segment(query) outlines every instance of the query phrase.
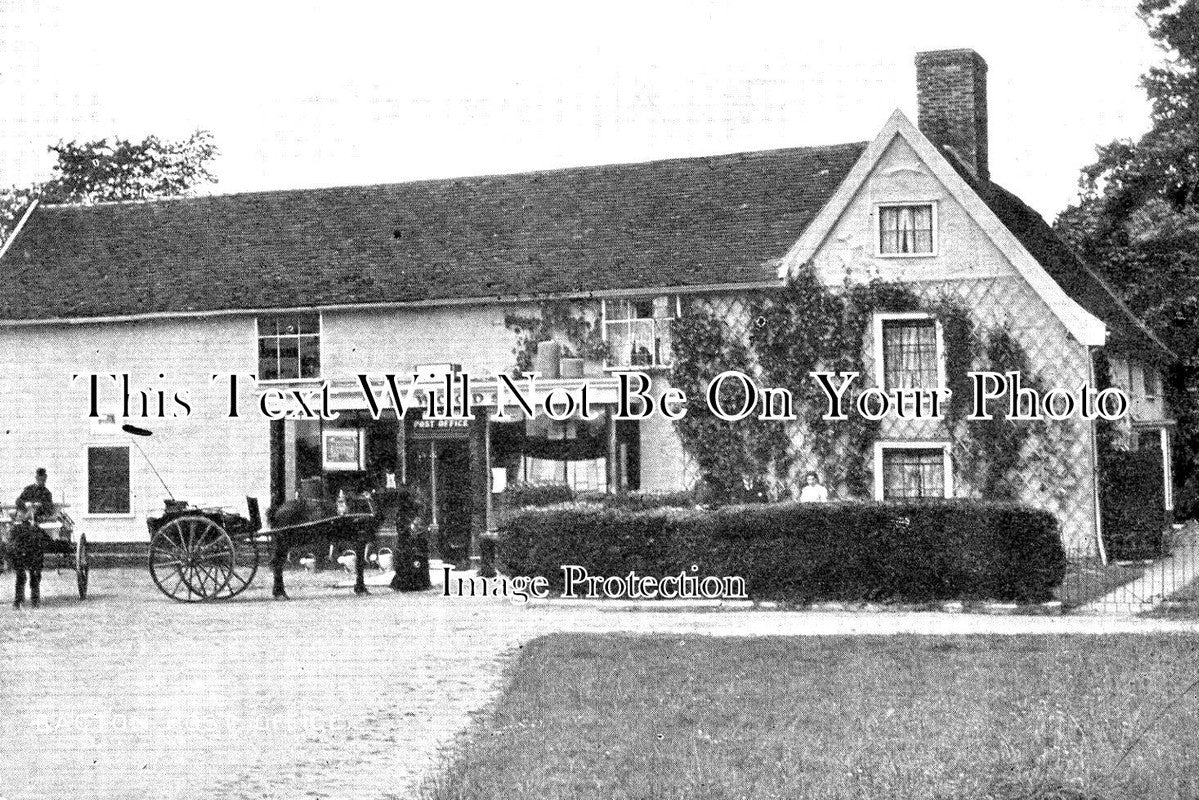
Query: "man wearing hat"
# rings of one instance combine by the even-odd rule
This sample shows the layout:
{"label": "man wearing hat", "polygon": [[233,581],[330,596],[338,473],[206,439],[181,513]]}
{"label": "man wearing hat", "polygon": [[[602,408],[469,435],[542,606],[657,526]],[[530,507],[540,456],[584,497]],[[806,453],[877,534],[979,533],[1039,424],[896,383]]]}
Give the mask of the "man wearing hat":
{"label": "man wearing hat", "polygon": [[35,483],[28,485],[18,497],[15,504],[19,511],[24,511],[29,504],[34,503],[39,504],[35,514],[38,520],[53,514],[53,503],[51,491],[46,487],[47,471],[40,466],[35,473]]}

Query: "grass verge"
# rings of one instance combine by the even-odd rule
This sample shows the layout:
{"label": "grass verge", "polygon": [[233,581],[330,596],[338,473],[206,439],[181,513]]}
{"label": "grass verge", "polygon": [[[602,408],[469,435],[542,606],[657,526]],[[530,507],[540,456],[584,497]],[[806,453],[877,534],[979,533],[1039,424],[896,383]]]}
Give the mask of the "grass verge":
{"label": "grass verge", "polygon": [[573,798],[990,798],[997,800],[1064,798],[1194,798],[1199,796],[1199,689],[1179,696],[1199,673],[1199,636],[829,637],[726,639],[691,636],[554,635],[527,644],[512,666],[506,690],[488,714],[446,755],[442,771],[421,787],[425,800]]}

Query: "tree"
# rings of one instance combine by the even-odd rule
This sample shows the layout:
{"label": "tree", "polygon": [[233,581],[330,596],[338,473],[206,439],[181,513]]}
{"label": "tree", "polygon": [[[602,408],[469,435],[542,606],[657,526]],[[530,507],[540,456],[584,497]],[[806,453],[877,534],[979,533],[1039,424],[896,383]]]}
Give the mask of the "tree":
{"label": "tree", "polygon": [[52,203],[90,203],[127,200],[145,200],[189,194],[198,186],[218,182],[208,166],[219,152],[209,131],[198,130],[186,139],[171,142],[150,134],[139,143],[117,138],[80,142],[60,142],[47,148],[56,155],[57,161],[47,182],[24,188],[15,187],[0,191],[0,240],[6,239],[33,198]]}
{"label": "tree", "polygon": [[1199,471],[1199,0],[1141,0],[1137,11],[1165,53],[1163,63],[1150,69],[1141,82],[1151,103],[1151,129],[1137,140],[1118,140],[1097,148],[1097,161],[1081,170],[1079,203],[1066,209],[1055,222],[1055,227],[1089,263],[1098,268],[1132,309],[1140,315],[1180,357],[1169,382],[1174,407],[1180,423],[1176,474],[1180,480]]}
{"label": "tree", "polygon": [[35,186],[19,187],[13,186],[6,189],[0,189],[0,247],[6,241],[9,235],[15,228],[28,206],[39,195],[39,187]]}

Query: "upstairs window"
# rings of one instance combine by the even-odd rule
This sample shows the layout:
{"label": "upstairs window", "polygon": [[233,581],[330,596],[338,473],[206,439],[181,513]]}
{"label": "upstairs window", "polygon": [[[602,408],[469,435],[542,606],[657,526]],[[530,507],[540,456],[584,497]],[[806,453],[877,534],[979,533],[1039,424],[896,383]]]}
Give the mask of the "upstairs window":
{"label": "upstairs window", "polygon": [[943,385],[940,368],[942,347],[939,327],[934,319],[924,315],[909,315],[879,316],[875,318],[876,349],[876,377],[880,387],[889,390],[899,388],[936,388]]}
{"label": "upstairs window", "polygon": [[878,207],[878,256],[910,256],[935,254],[935,240],[936,236],[935,209],[932,203],[902,205],[883,205]]}
{"label": "upstairs window", "polygon": [[1144,396],[1146,400],[1152,400],[1161,395],[1161,389],[1160,374],[1157,367],[1152,364],[1146,364],[1143,368]]}
{"label": "upstairs window", "polygon": [[259,317],[257,321],[258,356],[258,378],[263,381],[319,378],[321,370],[320,347],[320,328],[321,322],[319,313],[294,315]]}
{"label": "upstairs window", "polygon": [[603,333],[608,345],[609,356],[607,365],[611,367],[642,367],[663,366],[671,363],[671,325],[677,313],[677,299],[663,296],[651,299],[622,300],[604,300]]}

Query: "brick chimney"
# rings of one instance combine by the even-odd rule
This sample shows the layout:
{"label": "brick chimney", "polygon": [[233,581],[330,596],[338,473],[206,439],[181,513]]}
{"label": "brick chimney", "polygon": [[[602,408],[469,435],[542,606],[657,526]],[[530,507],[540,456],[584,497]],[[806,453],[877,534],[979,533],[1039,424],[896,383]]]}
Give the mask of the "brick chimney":
{"label": "brick chimney", "polygon": [[987,64],[972,48],[922,52],[916,54],[918,118],[918,129],[935,144],[949,148],[969,171],[983,181],[989,181],[986,82]]}

